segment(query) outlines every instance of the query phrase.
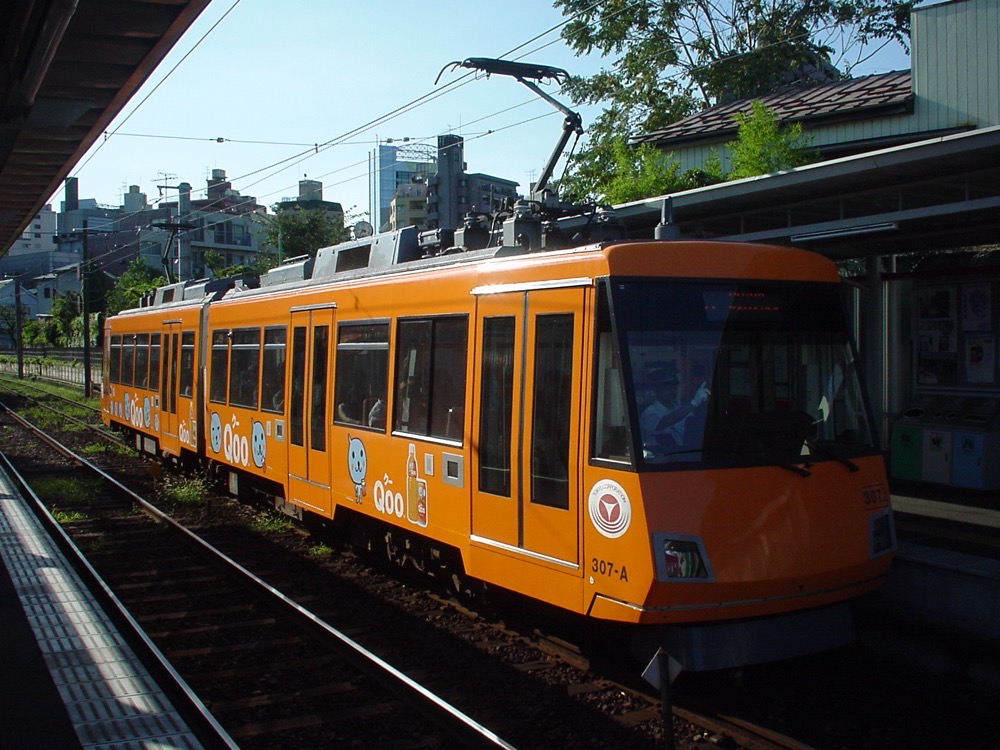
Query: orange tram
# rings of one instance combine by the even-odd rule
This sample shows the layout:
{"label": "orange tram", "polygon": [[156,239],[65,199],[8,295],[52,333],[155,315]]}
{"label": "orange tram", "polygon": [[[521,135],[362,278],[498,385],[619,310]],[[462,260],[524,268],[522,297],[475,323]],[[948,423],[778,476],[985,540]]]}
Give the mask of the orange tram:
{"label": "orange tram", "polygon": [[522,594],[597,620],[627,623],[636,656],[646,659],[661,646],[687,669],[706,670],[781,658],[841,645],[853,636],[849,602],[884,580],[896,543],[884,465],[861,383],[834,264],[816,254],[780,247],[716,242],[608,240],[538,252],[521,236],[506,246],[426,252],[412,229],[352,241],[279,266],[252,283],[235,279],[177,283],[157,290],[142,306],[106,320],[102,406],[105,422],[133,435],[137,449],[184,463],[208,464],[238,496],[266,495],[295,518],[313,513],[351,529],[363,528],[395,558]]}

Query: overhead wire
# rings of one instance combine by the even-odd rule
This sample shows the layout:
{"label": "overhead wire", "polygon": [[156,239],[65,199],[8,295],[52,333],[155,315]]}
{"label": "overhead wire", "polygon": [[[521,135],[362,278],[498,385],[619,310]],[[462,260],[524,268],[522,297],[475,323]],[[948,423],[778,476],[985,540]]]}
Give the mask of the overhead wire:
{"label": "overhead wire", "polygon": [[[351,137],[362,134],[447,94],[474,81],[476,77],[475,71],[470,71],[434,90],[428,92],[384,114],[321,143],[298,144],[305,149],[285,158],[228,180],[231,185],[265,172],[270,173],[253,182],[240,185],[240,190],[244,191],[304,162],[337,145],[347,145]],[[121,128],[131,117],[219,25],[242,0],[236,0],[233,4],[198,41],[112,132],[106,135],[101,147],[110,138],[118,134]],[[501,55],[501,59],[508,57],[570,23],[574,19],[600,5],[600,0],[596,1],[586,8],[541,32]],[[549,112],[544,114],[491,130],[467,140],[474,140],[557,114]],[[558,38],[524,53],[513,59],[518,60],[559,42]],[[475,121],[472,124],[537,101],[531,99]],[[76,171],[80,171],[100,149],[100,145]],[[260,197],[276,194],[285,189],[293,189],[293,184]],[[326,173],[331,174],[362,164],[358,163]],[[256,197],[248,196],[243,205],[256,202]],[[342,184],[364,176],[359,175],[337,183]],[[208,211],[214,204],[209,204],[199,209]],[[116,223],[125,221],[133,215],[122,217]],[[162,196],[152,204],[166,200]],[[618,12],[623,12],[631,5],[626,5]]]}
{"label": "overhead wire", "polygon": [[87,157],[81,165],[74,171],[74,175],[78,174],[103,147],[109,137],[114,135],[153,95],[205,40],[239,4],[242,0],[235,0],[231,6],[222,15],[205,33],[195,44],[144,97],[125,117],[110,134],[106,134],[104,140]]}

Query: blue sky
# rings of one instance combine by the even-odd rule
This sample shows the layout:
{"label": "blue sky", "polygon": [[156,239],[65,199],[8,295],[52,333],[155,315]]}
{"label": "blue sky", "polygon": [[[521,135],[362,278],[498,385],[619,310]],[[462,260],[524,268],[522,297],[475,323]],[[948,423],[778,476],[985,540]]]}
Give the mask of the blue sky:
{"label": "blue sky", "polygon": [[[442,0],[359,2],[239,0],[214,0],[71,174],[80,178],[80,196],[117,207],[129,185],[138,185],[151,201],[159,197],[158,185],[192,184],[197,199],[213,169],[224,169],[234,188],[268,206],[297,192],[298,181],[306,177],[324,182],[324,199],[340,202],[356,218],[367,218],[369,155],[380,140],[411,138],[411,143],[433,144],[438,133],[455,133],[465,136],[467,170],[516,180],[524,192],[550,154],[561,132],[562,115],[513,79],[496,76],[445,87],[466,71],[445,72],[436,87],[435,79],[446,63],[471,57],[509,57],[561,67],[576,75],[597,72],[605,63],[599,58],[578,58],[560,41],[558,29],[532,40],[565,20],[546,0],[512,0],[502,4],[473,0],[460,5]],[[854,71],[858,75],[908,67],[903,51],[890,48]],[[348,137],[343,137],[426,95],[427,101]],[[598,113],[595,109],[579,108],[586,127]],[[339,143],[306,157],[310,144]],[[545,90],[568,105],[570,101],[551,83]],[[51,198],[58,211],[62,189]]]}

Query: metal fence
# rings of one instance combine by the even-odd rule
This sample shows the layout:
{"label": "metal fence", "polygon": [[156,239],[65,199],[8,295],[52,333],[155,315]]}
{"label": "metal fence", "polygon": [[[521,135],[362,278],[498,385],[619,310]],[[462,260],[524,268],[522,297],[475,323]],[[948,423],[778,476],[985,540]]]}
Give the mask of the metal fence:
{"label": "metal fence", "polygon": [[[85,381],[83,364],[84,352],[82,348],[30,348],[23,351],[23,369],[25,377],[52,380],[83,386]],[[18,360],[16,351],[0,351],[0,373],[14,375],[18,374]],[[102,353],[98,350],[91,350],[89,354],[91,374],[91,381],[95,386],[100,383],[102,362]]]}

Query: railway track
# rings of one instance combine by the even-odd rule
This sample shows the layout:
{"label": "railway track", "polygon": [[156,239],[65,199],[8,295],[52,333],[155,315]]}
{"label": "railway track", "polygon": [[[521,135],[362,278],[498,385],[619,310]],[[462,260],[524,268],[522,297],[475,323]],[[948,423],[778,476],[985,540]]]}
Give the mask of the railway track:
{"label": "railway track", "polygon": [[[77,545],[119,599],[228,732],[243,747],[320,746],[322,741],[349,744],[361,735],[373,742],[397,742],[416,747],[510,747],[500,738],[280,592],[69,449],[50,439],[47,443],[73,463],[87,467],[103,479],[86,502],[75,503],[75,518],[64,524]],[[68,468],[51,466],[22,471],[25,481]],[[249,694],[235,695],[233,685],[253,685]]]}
{"label": "railway track", "polygon": [[[285,527],[263,534],[248,527],[269,520],[251,508],[220,497],[203,506],[174,505],[173,514],[264,580],[266,586],[283,592],[321,621],[331,623],[417,681],[437,691],[517,747],[667,747],[669,738],[655,694],[588,656],[601,646],[572,647],[575,638],[556,627],[535,629],[545,616],[519,615],[524,604],[479,616],[444,594],[434,594],[395,571],[386,574],[330,543],[329,549],[322,529]],[[916,680],[912,671],[898,671],[859,649],[790,664],[752,668],[721,682],[685,674],[677,687],[670,733],[678,749],[708,744],[732,748],[814,748],[948,747],[952,737],[968,748],[992,748],[1000,733],[990,716],[988,696],[974,695],[944,679],[938,684]],[[95,517],[66,525],[83,533],[79,543],[96,559],[134,561],[116,576],[126,596],[135,598],[136,618],[184,672],[206,663],[214,676],[198,694],[234,728],[242,747],[283,747],[272,732],[285,720],[268,714],[298,706],[303,712],[282,729],[301,749],[334,736],[322,720],[332,720],[344,687],[312,649],[314,634],[267,636],[274,615],[251,604],[241,586],[218,583],[198,565],[186,565],[169,542],[162,562],[138,564],[130,541],[110,542],[102,532],[113,520]],[[196,596],[205,594],[220,621],[187,620],[201,606],[175,592],[181,572],[190,569]],[[249,643],[271,641],[275,649],[267,664],[275,679],[269,683],[254,671],[266,657],[255,657]],[[130,455],[117,461],[139,481],[162,487],[166,475],[152,478]],[[125,529],[140,524],[140,517],[131,510],[112,515]],[[70,470],[49,451],[50,471],[65,474]],[[300,650],[318,670],[310,673],[296,666]],[[293,679],[300,672],[311,675],[296,688]],[[351,731],[357,731],[361,720],[349,719]]]}
{"label": "railway track", "polygon": [[[309,734],[331,737],[326,721],[336,721],[336,712],[309,711],[295,718],[262,719],[267,713],[303,701],[311,705],[349,696],[348,680],[335,680],[329,657],[311,651],[315,634],[289,634],[267,607],[254,603],[241,576],[229,583],[206,562],[189,561],[173,534],[165,534],[161,526],[174,524],[157,509],[148,509],[156,522],[152,524],[132,508],[147,508],[143,501],[131,495],[124,506],[95,492],[85,504],[73,503],[72,511],[82,517],[65,525],[146,631],[243,747],[280,747],[276,736],[287,731],[310,747]],[[532,694],[523,684],[528,680],[563,689],[560,702],[574,704],[565,724],[594,724],[588,714],[609,712],[600,747],[663,747],[665,740],[661,711],[655,697],[588,673],[589,660],[570,644],[525,626],[525,636],[497,621],[487,621],[448,597],[415,589],[356,564],[352,555],[330,556],[322,560],[323,581],[294,572],[295,561],[274,558],[274,550],[255,535],[234,531],[232,519],[221,524],[210,518],[210,510],[189,512],[187,523],[207,537],[239,550],[244,562],[269,578],[255,583],[269,591],[295,591],[293,604],[310,623],[307,631],[328,620],[346,622],[345,633],[363,638],[380,631],[379,650],[407,655],[414,647],[405,643],[408,626],[415,642],[429,641],[445,623],[473,652],[514,675],[499,679],[511,686],[503,692]],[[364,582],[366,593],[390,597],[407,612],[383,614],[373,623],[359,622],[343,610],[343,587],[329,594],[329,572],[348,582]],[[674,731],[680,738],[750,736],[746,729],[725,728],[691,711],[679,712]],[[50,450],[47,465],[27,474],[68,474],[82,457],[60,459]],[[519,736],[517,747],[552,746],[542,735],[529,739]],[[252,511],[229,501],[222,501],[231,515],[250,517]],[[524,735],[524,720],[505,717],[502,721]],[[573,732],[565,727],[540,730],[572,740]],[[132,455],[118,459],[116,466],[132,468],[138,459]],[[747,744],[745,740],[730,747],[782,747],[775,743]],[[527,698],[534,708],[520,709],[521,715],[538,711],[537,698]],[[260,655],[261,643],[276,648],[275,655]],[[430,681],[455,683],[455,676],[428,677]],[[289,674],[307,675],[295,689]],[[476,666],[457,671],[482,670],[482,659],[475,657]],[[418,676],[428,675],[426,665],[412,668]],[[483,670],[484,681],[499,682]],[[394,638],[384,639],[385,632],[396,630]],[[307,534],[292,532],[292,536],[307,540]],[[545,703],[551,709],[553,696],[546,696]],[[139,545],[143,555],[129,553]],[[581,732],[593,739],[593,728]],[[494,697],[494,689],[478,690]],[[300,666],[298,651],[308,666]],[[374,712],[384,724],[381,710]],[[263,663],[265,676],[257,674]]]}

